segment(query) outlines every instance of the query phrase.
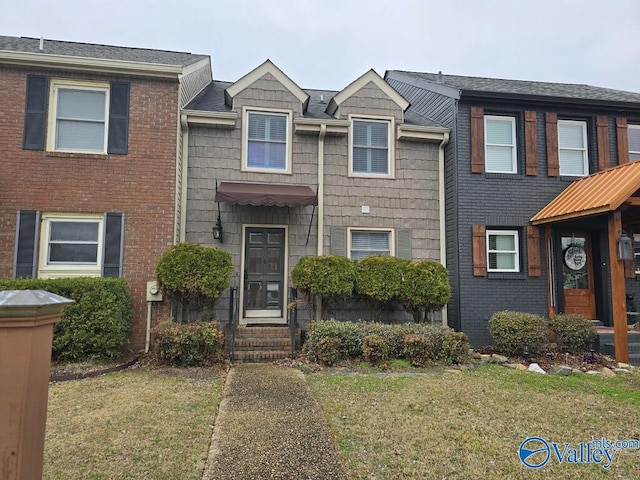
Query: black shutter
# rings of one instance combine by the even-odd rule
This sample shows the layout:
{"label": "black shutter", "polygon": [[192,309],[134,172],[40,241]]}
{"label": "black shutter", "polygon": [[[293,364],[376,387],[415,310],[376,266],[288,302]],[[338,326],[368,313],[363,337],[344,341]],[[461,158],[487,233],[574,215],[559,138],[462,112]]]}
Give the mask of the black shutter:
{"label": "black shutter", "polygon": [[15,278],[32,278],[36,277],[37,254],[37,247],[39,223],[39,211],[18,211],[17,219],[16,238],[16,242],[13,273]]}
{"label": "black shutter", "polygon": [[130,84],[123,82],[111,82],[110,93],[109,121],[108,144],[108,153],[115,154],[128,154],[129,96]]}
{"label": "black shutter", "polygon": [[30,150],[43,150],[45,141],[46,104],[47,96],[47,78],[43,76],[29,75],[27,77],[24,126],[23,135],[23,149]]}
{"label": "black shutter", "polygon": [[104,238],[103,269],[102,276],[117,278],[122,277],[123,238],[124,230],[124,214],[118,213],[105,213],[104,229],[105,227]]}

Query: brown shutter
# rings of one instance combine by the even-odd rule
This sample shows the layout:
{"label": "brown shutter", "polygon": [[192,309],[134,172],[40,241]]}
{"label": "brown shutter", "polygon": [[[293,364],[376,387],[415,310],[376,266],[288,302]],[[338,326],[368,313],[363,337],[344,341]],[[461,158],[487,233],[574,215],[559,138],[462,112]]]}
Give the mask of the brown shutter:
{"label": "brown shutter", "polygon": [[472,229],[473,231],[473,276],[486,276],[487,272],[486,255],[486,227],[483,225],[473,225]]}
{"label": "brown shutter", "polygon": [[537,158],[536,154],[537,144],[537,112],[533,111],[525,111],[525,143],[526,175],[531,176],[537,176]]}
{"label": "brown shutter", "polygon": [[532,226],[527,226],[527,239],[528,261],[528,275],[531,277],[541,277],[541,261],[540,238],[540,232],[538,227]]}
{"label": "brown shutter", "polygon": [[628,133],[627,118],[616,118],[617,142],[618,160],[618,164],[622,164],[629,163]]}
{"label": "brown shutter", "polygon": [[479,107],[471,107],[471,167],[472,173],[483,173],[485,161],[484,156],[484,115],[483,108]]}
{"label": "brown shutter", "polygon": [[598,170],[601,171],[610,167],[609,139],[608,135],[609,125],[607,116],[598,116],[596,121],[597,129],[597,140],[598,144],[597,148],[598,154]]}
{"label": "brown shutter", "polygon": [[546,112],[546,134],[547,156],[547,161],[548,177],[558,177],[559,175],[558,137],[557,122],[557,114],[552,112]]}

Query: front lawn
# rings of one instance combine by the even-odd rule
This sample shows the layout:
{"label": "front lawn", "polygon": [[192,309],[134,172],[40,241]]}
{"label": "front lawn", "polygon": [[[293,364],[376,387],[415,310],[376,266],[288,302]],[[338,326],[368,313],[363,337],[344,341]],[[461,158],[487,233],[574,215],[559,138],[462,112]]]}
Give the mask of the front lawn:
{"label": "front lawn", "polygon": [[168,375],[165,370],[139,369],[110,374],[92,379],[50,384],[43,478],[47,480],[128,479],[199,479],[202,475],[215,418],[222,393],[223,379],[213,379],[211,375],[192,378]]}
{"label": "front lawn", "polygon": [[561,452],[566,441],[577,449],[579,443],[597,439],[619,440],[640,439],[640,376],[636,375],[612,379],[583,375],[564,377],[517,371],[487,364],[473,370],[454,373],[441,370],[430,375],[348,374],[316,374],[306,376],[313,394],[321,406],[347,460],[353,479],[500,479],[557,478],[575,479],[594,478],[640,478],[640,450],[622,450],[617,452],[608,471],[599,465],[561,464],[554,457],[540,470],[530,470],[519,461],[518,452],[521,443],[530,436],[541,437],[549,442],[558,442]]}

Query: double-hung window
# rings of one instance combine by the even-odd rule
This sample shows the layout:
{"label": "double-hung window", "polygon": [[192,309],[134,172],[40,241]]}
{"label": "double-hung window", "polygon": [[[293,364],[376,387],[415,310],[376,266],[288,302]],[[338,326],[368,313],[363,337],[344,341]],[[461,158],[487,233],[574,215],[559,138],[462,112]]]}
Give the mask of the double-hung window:
{"label": "double-hung window", "polygon": [[503,116],[490,116],[488,115],[484,117],[485,123],[485,171],[493,173],[517,173],[516,135],[515,118]]}
{"label": "double-hung window", "polygon": [[351,157],[350,174],[368,176],[391,176],[392,170],[392,158],[390,144],[391,121],[388,120],[352,119],[351,138],[352,146]]}
{"label": "double-hung window", "polygon": [[62,81],[52,81],[51,85],[54,108],[51,109],[50,130],[53,134],[49,136],[49,150],[69,152],[107,153],[108,126],[109,84],[89,84],[80,82]]}
{"label": "double-hung window", "polygon": [[245,125],[246,135],[244,169],[277,172],[289,172],[290,164],[289,127],[290,115],[286,113],[246,111],[246,121]]}
{"label": "double-hung window", "polygon": [[628,125],[628,133],[629,155],[629,161],[635,161],[640,159],[640,125]]}
{"label": "double-hung window", "polygon": [[100,276],[102,265],[103,239],[103,215],[80,215],[76,216],[57,214],[44,214],[43,219],[43,234],[41,238],[40,263],[40,276],[46,277],[83,275],[88,276]]}
{"label": "double-hung window", "polygon": [[361,259],[371,255],[393,255],[392,249],[393,241],[391,230],[371,230],[349,229],[349,258],[354,259]]}
{"label": "double-hung window", "polygon": [[519,234],[517,230],[486,230],[487,259],[487,272],[520,272],[519,246]]}
{"label": "double-hung window", "polygon": [[589,175],[587,144],[587,133],[586,122],[580,121],[558,120],[559,172],[561,176],[569,176],[580,177]]}

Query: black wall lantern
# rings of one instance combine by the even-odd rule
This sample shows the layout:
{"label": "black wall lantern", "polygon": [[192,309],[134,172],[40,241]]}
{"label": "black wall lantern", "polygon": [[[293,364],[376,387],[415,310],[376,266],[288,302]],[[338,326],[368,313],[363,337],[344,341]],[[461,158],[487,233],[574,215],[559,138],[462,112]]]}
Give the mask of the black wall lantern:
{"label": "black wall lantern", "polygon": [[218,213],[216,222],[213,228],[213,236],[214,240],[218,240],[221,243],[223,243],[223,227],[221,222],[220,211],[219,202],[218,205]]}
{"label": "black wall lantern", "polygon": [[622,261],[628,261],[634,259],[634,251],[632,241],[627,235],[626,232],[623,231],[621,235],[617,240],[618,248],[618,259]]}

